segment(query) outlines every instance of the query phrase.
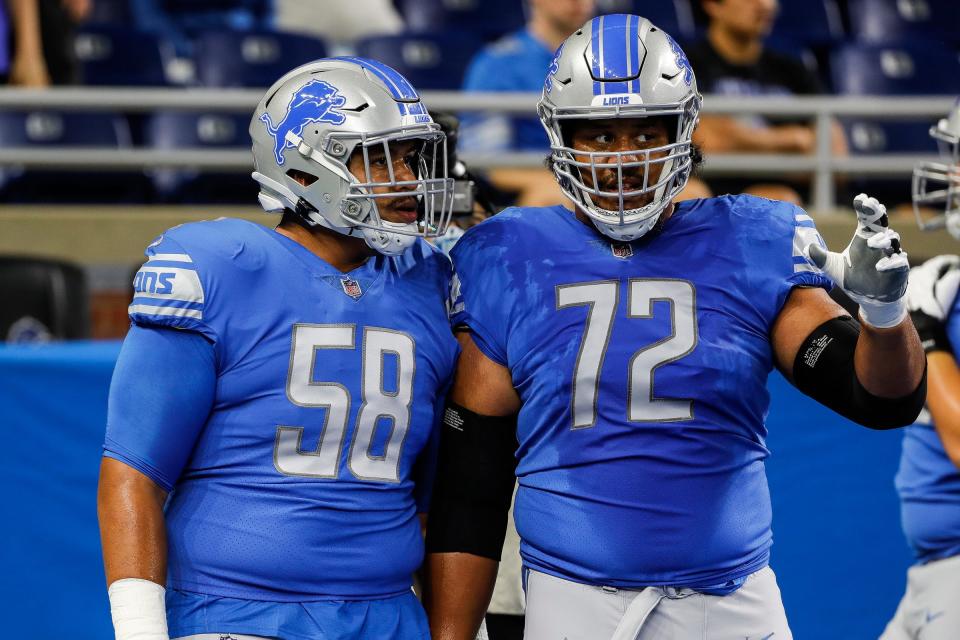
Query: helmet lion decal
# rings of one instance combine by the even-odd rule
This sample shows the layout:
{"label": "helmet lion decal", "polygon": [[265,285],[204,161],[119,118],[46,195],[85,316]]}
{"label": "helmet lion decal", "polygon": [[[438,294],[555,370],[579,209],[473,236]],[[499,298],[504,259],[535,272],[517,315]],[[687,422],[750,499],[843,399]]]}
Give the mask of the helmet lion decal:
{"label": "helmet lion decal", "polygon": [[268,112],[264,112],[259,118],[266,126],[268,131],[275,141],[275,157],[278,165],[284,165],[283,151],[287,148],[293,148],[294,144],[286,139],[287,133],[291,132],[298,136],[302,134],[303,128],[313,122],[328,122],[338,126],[345,122],[345,115],[335,109],[345,106],[346,100],[333,85],[323,80],[313,79],[305,84],[292,97],[283,118],[274,126]]}

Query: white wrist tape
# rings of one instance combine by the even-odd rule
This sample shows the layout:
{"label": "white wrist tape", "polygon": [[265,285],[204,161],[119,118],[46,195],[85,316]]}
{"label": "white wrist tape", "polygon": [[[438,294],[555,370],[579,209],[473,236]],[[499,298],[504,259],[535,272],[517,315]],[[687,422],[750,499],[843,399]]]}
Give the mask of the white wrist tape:
{"label": "white wrist tape", "polygon": [[870,325],[875,328],[890,328],[898,325],[907,317],[907,309],[905,297],[892,302],[882,302],[860,301],[860,319],[865,323]]}
{"label": "white wrist tape", "polygon": [[116,640],[169,640],[165,604],[165,588],[151,581],[137,578],[125,578],[114,582],[109,586],[108,591]]}

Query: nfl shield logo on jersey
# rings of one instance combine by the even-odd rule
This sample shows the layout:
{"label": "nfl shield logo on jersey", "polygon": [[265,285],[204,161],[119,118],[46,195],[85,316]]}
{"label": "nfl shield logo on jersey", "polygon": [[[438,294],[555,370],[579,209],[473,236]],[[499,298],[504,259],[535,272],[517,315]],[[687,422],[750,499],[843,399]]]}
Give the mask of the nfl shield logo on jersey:
{"label": "nfl shield logo on jersey", "polygon": [[622,259],[627,259],[633,256],[632,245],[625,243],[617,243],[615,242],[610,244],[612,253],[615,257]]}
{"label": "nfl shield logo on jersey", "polygon": [[343,290],[346,294],[354,299],[360,299],[362,292],[359,282],[347,277],[341,278],[341,283]]}

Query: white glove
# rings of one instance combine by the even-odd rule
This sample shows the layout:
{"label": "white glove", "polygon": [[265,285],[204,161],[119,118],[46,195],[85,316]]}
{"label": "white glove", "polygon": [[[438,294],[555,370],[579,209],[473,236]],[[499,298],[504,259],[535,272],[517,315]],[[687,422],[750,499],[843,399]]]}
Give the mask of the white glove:
{"label": "white glove", "polygon": [[930,259],[921,265],[911,269],[907,295],[907,306],[911,313],[918,311],[940,322],[945,321],[955,301],[960,283],[960,257],[953,255],[941,255]]}
{"label": "white glove", "polygon": [[909,269],[907,254],[900,249],[900,236],[889,227],[885,206],[865,194],[860,194],[854,200],[854,208],[857,214],[858,226],[853,238],[842,253],[828,252],[815,242],[807,246],[807,253],[811,260],[827,274],[849,297],[860,305],[860,315],[863,322],[877,328],[894,327],[903,321],[907,313],[905,301]]}
{"label": "white glove", "polygon": [[929,353],[933,351],[941,351],[952,352],[952,347],[948,338],[945,324],[960,287],[960,257],[949,255],[940,255],[910,270],[910,279],[906,299],[908,309],[925,351]]}

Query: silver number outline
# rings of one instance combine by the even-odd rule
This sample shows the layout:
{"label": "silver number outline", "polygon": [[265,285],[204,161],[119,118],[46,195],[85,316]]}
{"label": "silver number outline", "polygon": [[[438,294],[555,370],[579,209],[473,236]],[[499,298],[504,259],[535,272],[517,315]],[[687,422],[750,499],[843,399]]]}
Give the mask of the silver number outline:
{"label": "silver number outline", "polygon": [[[416,365],[414,340],[408,333],[377,327],[364,327],[361,345],[361,405],[356,418],[347,461],[351,474],[358,479],[395,483],[399,482],[399,470],[403,447],[412,421],[412,402]],[[338,478],[352,402],[348,388],[338,382],[313,382],[317,352],[321,349],[356,349],[356,324],[318,324],[296,323],[292,330],[290,362],[285,387],[288,401],[297,406],[328,409],[315,449],[302,451],[303,428],[278,424],[273,453],[274,469],[286,476],[332,479]],[[403,416],[380,412],[370,420],[370,428],[361,433],[361,422],[371,396],[378,399],[393,398],[405,399]],[[370,377],[367,342],[371,335],[386,334],[405,339],[400,350],[379,348],[375,357],[376,374]],[[368,474],[360,475],[354,468],[354,450],[358,447],[372,463],[396,461],[387,475]],[[369,451],[376,429],[377,422],[381,416],[394,419],[383,456],[370,456]],[[397,355],[397,392],[384,392],[383,377],[383,360],[385,352]],[[317,388],[331,395],[318,401],[304,398],[304,394],[318,394]],[[314,334],[332,333],[340,339],[324,340],[317,337],[309,338]],[[379,381],[373,394],[369,392],[368,377]],[[309,349],[309,366],[304,367],[303,358]],[[336,450],[336,455],[331,459],[330,452]],[[368,435],[367,442],[358,443]],[[410,360],[404,359],[408,351]]]}
{"label": "silver number outline", "polygon": [[[627,375],[627,398],[626,417],[629,422],[675,422],[692,420],[694,416],[693,398],[659,398],[654,395],[654,372],[661,366],[677,361],[690,354],[699,342],[699,330],[696,309],[696,288],[692,282],[684,279],[654,278],[632,278],[627,281],[628,293],[628,318],[651,318],[654,301],[668,301],[671,311],[671,334],[636,351],[630,359]],[[572,430],[595,427],[601,373],[619,305],[621,282],[617,280],[604,280],[555,286],[557,310],[577,306],[588,306],[587,316],[573,372],[571,403]],[[638,310],[639,304],[634,298],[634,292],[643,286],[658,283],[683,284],[689,287],[677,298],[685,298],[685,292],[689,291],[690,330],[687,344],[680,343],[681,351],[671,347],[669,357],[653,363],[646,378],[650,384],[645,386],[647,402],[638,401],[639,394],[635,393],[635,370],[643,355],[658,351],[665,345],[677,340],[678,300],[668,295],[649,295],[641,299],[646,303],[646,312]],[[591,389],[585,389],[584,384],[591,379],[581,371],[585,352],[589,357],[588,337],[592,336],[598,325],[604,333],[603,350],[594,360],[596,375]],[[606,302],[609,306],[609,287],[615,287],[612,310],[599,318],[595,317],[599,298],[588,294],[602,284],[606,292]],[[639,416],[640,410],[634,406],[635,402],[647,407],[657,406],[656,412],[664,413],[663,407],[686,408],[682,414],[646,418]],[[583,420],[583,399],[585,395],[590,402],[590,421]],[[573,292],[578,289],[585,294],[571,298],[567,291]]]}
{"label": "silver number outline", "polygon": [[[597,413],[597,398],[599,394],[600,376],[612,332],[612,328],[620,298],[620,284],[618,280],[604,280],[556,286],[557,310],[577,306],[587,306],[586,327],[582,336],[574,368],[571,402],[571,414],[573,421],[573,430],[593,427],[596,423]],[[604,312],[599,320],[603,338],[603,345],[596,360],[596,366],[592,368],[592,389],[588,387],[591,377],[582,375],[581,367],[585,353],[589,356],[594,340],[590,340],[595,334],[597,323],[595,319],[597,306],[601,301],[609,308],[609,313]],[[583,296],[564,302],[563,297],[568,292],[575,293],[581,290],[586,293],[599,287],[606,293],[612,290],[612,305],[610,300],[600,300],[596,297]],[[591,406],[589,421],[583,418],[583,406]]]}

